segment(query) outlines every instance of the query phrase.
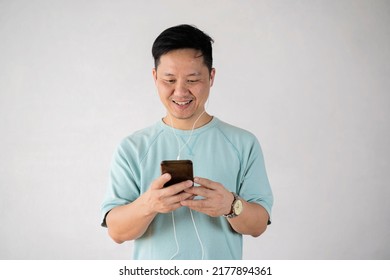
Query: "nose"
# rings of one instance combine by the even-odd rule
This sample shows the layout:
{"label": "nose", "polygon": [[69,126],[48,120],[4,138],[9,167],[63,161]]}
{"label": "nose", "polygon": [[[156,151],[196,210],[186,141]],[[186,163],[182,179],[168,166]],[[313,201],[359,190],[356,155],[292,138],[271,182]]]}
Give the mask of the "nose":
{"label": "nose", "polygon": [[183,81],[177,81],[176,85],[175,86],[175,94],[180,95],[186,95],[188,92],[188,88],[187,84]]}

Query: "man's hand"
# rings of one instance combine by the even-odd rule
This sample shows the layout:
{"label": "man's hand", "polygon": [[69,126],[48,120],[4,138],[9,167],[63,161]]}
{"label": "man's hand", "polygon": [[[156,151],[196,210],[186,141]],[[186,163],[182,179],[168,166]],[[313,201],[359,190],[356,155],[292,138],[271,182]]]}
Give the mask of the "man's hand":
{"label": "man's hand", "polygon": [[[194,182],[200,185],[199,187],[191,187],[184,190],[187,193],[197,196],[202,196],[204,199],[194,200],[189,199],[180,201],[181,205],[186,206],[194,210],[208,215],[214,217],[222,216],[222,215],[231,213],[231,206],[235,196],[221,184],[204,178],[194,178]],[[240,234],[247,234],[256,237],[262,234],[266,230],[269,217],[268,212],[260,205],[256,203],[251,203],[241,199],[243,206],[243,210],[239,216],[227,220],[233,229]]]}
{"label": "man's hand", "polygon": [[192,195],[191,193],[183,192],[187,189],[193,186],[193,181],[186,181],[173,185],[163,188],[164,184],[170,180],[171,176],[167,173],[159,177],[152,183],[150,188],[143,194],[143,198],[148,208],[148,212],[151,214],[162,213],[167,213],[173,211],[182,206],[180,202],[184,200],[189,199]]}
{"label": "man's hand", "polygon": [[193,194],[184,192],[184,190],[192,187],[193,183],[192,181],[187,181],[163,188],[164,184],[170,180],[171,176],[168,174],[164,174],[153,181],[149,189],[143,194],[131,203],[113,208],[107,215],[106,220],[110,236],[118,243],[121,243],[128,240],[133,240],[138,238],[144,234],[150,224],[158,213],[167,213],[173,211],[182,206],[180,202],[183,200],[190,199]]}
{"label": "man's hand", "polygon": [[180,202],[182,206],[186,206],[191,209],[208,215],[214,217],[222,216],[222,215],[230,213],[232,203],[234,199],[234,195],[221,184],[204,178],[195,177],[194,180],[195,183],[200,185],[200,186],[188,188],[183,191],[188,194],[195,196],[202,196],[204,199],[194,200],[181,200]]}

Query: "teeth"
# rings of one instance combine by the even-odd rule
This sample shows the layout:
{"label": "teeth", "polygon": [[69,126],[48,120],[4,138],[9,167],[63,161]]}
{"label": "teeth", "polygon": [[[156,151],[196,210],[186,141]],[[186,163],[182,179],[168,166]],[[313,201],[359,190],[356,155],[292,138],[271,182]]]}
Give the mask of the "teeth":
{"label": "teeth", "polygon": [[173,102],[179,105],[183,106],[189,104],[192,100],[187,101],[183,102],[180,102],[173,100]]}

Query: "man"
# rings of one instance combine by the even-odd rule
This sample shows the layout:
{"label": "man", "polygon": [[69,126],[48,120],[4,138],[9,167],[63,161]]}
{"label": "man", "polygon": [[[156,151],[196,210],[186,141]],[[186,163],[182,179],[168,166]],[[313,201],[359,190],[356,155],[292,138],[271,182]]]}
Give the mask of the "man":
{"label": "man", "polygon": [[[138,259],[242,259],[242,235],[251,235],[256,237],[262,234],[270,222],[270,214],[273,202],[273,198],[267,177],[260,145],[253,134],[223,122],[205,112],[205,105],[215,78],[215,70],[212,66],[212,39],[200,30],[190,25],[179,25],[163,31],[156,39],[152,48],[155,65],[153,76],[161,101],[166,109],[166,116],[156,124],[126,137],[119,146],[113,158],[110,181],[107,194],[102,207],[103,226],[107,226],[110,237],[118,243],[135,240],[133,258]],[[188,159],[193,162],[195,178],[166,187],[163,186],[172,178],[170,174],[161,175],[160,166],[161,160]]]}

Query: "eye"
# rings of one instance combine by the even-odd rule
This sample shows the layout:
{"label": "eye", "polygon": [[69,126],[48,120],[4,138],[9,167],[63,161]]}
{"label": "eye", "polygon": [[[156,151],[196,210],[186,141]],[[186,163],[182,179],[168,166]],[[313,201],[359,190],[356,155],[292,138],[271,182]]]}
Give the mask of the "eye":
{"label": "eye", "polygon": [[164,79],[164,82],[170,84],[176,83],[175,82],[175,80],[173,79]]}
{"label": "eye", "polygon": [[192,84],[196,83],[200,80],[187,80],[187,83]]}

